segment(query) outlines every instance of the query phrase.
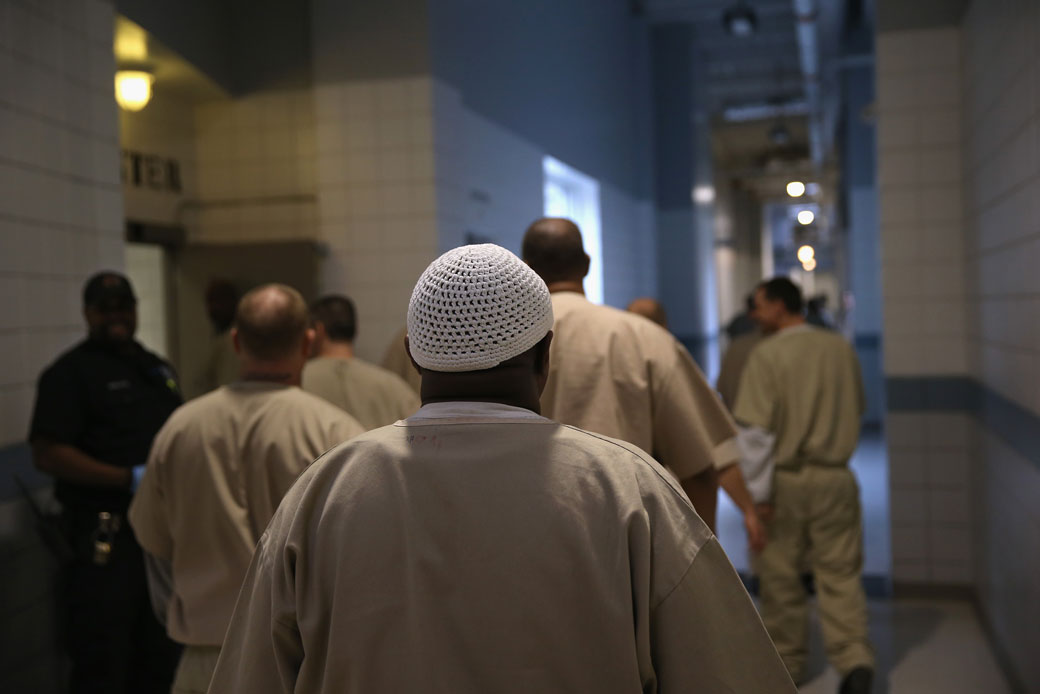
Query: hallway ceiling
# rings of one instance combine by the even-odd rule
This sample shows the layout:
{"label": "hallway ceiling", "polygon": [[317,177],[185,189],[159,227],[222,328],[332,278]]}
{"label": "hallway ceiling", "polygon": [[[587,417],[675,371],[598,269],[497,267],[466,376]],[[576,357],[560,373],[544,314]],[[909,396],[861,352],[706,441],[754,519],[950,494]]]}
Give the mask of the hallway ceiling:
{"label": "hallway ceiling", "polygon": [[[700,74],[702,89],[699,100],[704,113],[712,120],[712,146],[716,164],[736,175],[760,179],[773,173],[811,168],[809,118],[810,108],[800,51],[796,0],[743,0],[743,4],[753,9],[757,17],[757,30],[749,36],[735,36],[726,29],[723,18],[727,10],[739,4],[737,0],[633,0],[651,23],[690,23],[694,31],[693,57],[695,74]],[[838,81],[847,14],[861,14],[871,0],[815,0],[815,46],[820,97],[817,123],[825,121],[824,113],[835,113],[840,99]],[[780,126],[789,133],[788,142],[771,141],[769,131]]]}
{"label": "hallway ceiling", "polygon": [[724,27],[723,16],[726,10],[735,4],[735,0],[645,0],[644,9],[651,22],[686,22],[694,25],[696,69],[705,77],[707,108],[712,115],[718,115],[726,108],[754,103],[791,101],[804,98],[804,80],[800,64],[796,32],[794,5],[793,0],[751,0],[747,3],[755,12],[758,18],[757,32],[747,37],[732,36]]}

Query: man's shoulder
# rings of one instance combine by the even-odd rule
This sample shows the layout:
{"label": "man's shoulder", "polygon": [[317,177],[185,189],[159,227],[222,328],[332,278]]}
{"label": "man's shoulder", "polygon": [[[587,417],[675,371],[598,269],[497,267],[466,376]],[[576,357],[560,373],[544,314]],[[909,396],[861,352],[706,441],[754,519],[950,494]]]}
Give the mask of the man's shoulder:
{"label": "man's shoulder", "polygon": [[645,317],[611,306],[592,303],[578,294],[578,300],[574,300],[569,297],[564,300],[567,309],[560,318],[564,322],[581,323],[582,332],[591,323],[597,331],[597,340],[605,333],[613,339],[629,339],[632,344],[648,350],[656,349],[670,351],[674,350],[676,342],[670,332]]}
{"label": "man's shoulder", "polygon": [[302,418],[317,416],[334,419],[348,419],[353,421],[353,418],[341,409],[319,396],[309,392],[300,387],[292,386],[278,391],[270,400],[277,405],[278,409]]}
{"label": "man's shoulder", "polygon": [[377,383],[385,387],[406,389],[408,392],[415,393],[405,380],[395,373],[378,365],[355,357],[352,361],[352,365],[361,378]]}
{"label": "man's shoulder", "polygon": [[73,371],[78,369],[90,361],[91,355],[88,345],[88,341],[84,339],[69,347],[63,351],[50,362],[43,370],[41,375],[46,375],[52,373]]}

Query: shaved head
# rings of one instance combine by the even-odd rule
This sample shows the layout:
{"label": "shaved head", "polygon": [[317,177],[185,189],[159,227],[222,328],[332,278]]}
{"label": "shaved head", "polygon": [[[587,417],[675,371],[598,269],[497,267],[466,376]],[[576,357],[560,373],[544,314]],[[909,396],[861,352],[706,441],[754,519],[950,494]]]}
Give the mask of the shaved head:
{"label": "shaved head", "polygon": [[542,218],[530,225],[525,234],[522,245],[522,258],[547,284],[555,282],[570,281],[580,282],[588,272],[590,259],[583,249],[581,232],[576,224],[570,220],[562,218]]}
{"label": "shaved head", "polygon": [[655,299],[648,297],[641,297],[633,300],[627,307],[627,311],[643,316],[663,327],[667,329],[668,325],[667,316],[663,305]]}
{"label": "shaved head", "polygon": [[278,360],[292,355],[299,350],[309,328],[309,314],[307,305],[300,293],[291,287],[280,284],[269,284],[255,288],[244,295],[238,305],[234,322],[242,350],[251,357],[262,360]]}

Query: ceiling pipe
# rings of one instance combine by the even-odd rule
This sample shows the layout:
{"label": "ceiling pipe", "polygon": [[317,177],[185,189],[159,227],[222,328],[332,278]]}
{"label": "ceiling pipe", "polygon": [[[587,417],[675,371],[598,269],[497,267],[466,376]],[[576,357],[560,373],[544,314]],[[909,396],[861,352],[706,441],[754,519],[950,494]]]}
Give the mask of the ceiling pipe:
{"label": "ceiling pipe", "polygon": [[797,40],[800,60],[804,81],[805,96],[808,107],[808,129],[811,159],[816,166],[822,166],[824,157],[824,144],[822,115],[820,63],[818,36],[818,12],[815,5],[815,0],[793,0],[795,15]]}

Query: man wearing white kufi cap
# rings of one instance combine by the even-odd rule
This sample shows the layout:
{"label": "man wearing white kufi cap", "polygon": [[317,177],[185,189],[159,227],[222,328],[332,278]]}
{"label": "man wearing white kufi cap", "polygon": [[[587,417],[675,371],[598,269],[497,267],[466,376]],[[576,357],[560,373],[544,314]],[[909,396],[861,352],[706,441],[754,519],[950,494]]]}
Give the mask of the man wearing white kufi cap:
{"label": "man wearing white kufi cap", "polygon": [[541,418],[538,399],[547,377],[553,313],[547,286],[512,253],[491,244],[451,250],[429,266],[416,285],[408,310],[409,352],[422,377],[422,408],[413,417],[364,434],[330,451],[307,470],[286,497],[257,548],[234,615],[210,692],[598,692],[795,692],[748,597],[716,540],[663,468],[634,446]]}

